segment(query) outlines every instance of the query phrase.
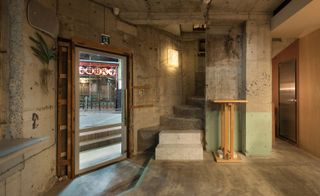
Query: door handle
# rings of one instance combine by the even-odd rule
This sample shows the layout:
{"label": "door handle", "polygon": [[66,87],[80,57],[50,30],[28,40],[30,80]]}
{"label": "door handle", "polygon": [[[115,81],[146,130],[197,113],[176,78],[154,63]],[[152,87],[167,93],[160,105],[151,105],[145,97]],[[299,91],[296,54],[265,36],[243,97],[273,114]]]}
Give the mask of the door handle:
{"label": "door handle", "polygon": [[298,101],[295,99],[289,99],[288,102],[295,103]]}

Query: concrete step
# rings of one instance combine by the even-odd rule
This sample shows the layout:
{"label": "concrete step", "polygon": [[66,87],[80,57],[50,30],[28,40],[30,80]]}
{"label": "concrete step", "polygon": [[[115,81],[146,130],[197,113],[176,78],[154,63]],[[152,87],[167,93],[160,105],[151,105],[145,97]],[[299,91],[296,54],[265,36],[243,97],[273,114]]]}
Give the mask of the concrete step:
{"label": "concrete step", "polygon": [[203,129],[203,122],[201,119],[191,118],[184,118],[169,116],[161,116],[160,119],[160,126],[162,130],[166,129],[177,130],[194,130]]}
{"label": "concrete step", "polygon": [[156,160],[203,160],[203,149],[201,144],[159,144],[156,149]]}
{"label": "concrete step", "polygon": [[150,127],[142,128],[138,130],[138,139],[137,137],[138,143],[138,153],[140,153],[148,151],[154,151],[155,148],[159,141],[159,137],[158,136],[160,131],[160,127],[158,126],[153,126],[155,127]]}
{"label": "concrete step", "polygon": [[202,137],[203,131],[201,130],[164,130],[160,132],[159,137],[159,144],[202,144]]}
{"label": "concrete step", "polygon": [[179,106],[174,106],[173,109],[174,115],[177,117],[189,118],[193,118],[204,119],[204,112],[203,108],[187,105],[181,105]]}
{"label": "concrete step", "polygon": [[93,140],[109,136],[121,134],[122,130],[121,131],[121,126],[117,126],[113,127],[109,127],[96,129],[88,129],[85,131],[80,131],[80,142],[86,141]]}
{"label": "concrete step", "polygon": [[123,140],[122,139],[121,134],[115,134],[117,135],[113,135],[100,138],[91,140],[85,141],[80,142],[80,152],[96,148],[103,147],[119,143]]}
{"label": "concrete step", "polygon": [[198,107],[204,108],[205,104],[205,98],[203,97],[191,97],[187,99],[187,104],[190,105]]}

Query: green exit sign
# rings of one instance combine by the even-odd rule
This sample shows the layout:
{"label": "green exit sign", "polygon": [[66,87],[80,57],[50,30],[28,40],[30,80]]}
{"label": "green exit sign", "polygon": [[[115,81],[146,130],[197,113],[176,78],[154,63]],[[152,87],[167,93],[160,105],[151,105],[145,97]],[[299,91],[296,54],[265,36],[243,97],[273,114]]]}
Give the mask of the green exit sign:
{"label": "green exit sign", "polygon": [[100,43],[106,45],[110,44],[110,36],[105,34],[101,34]]}

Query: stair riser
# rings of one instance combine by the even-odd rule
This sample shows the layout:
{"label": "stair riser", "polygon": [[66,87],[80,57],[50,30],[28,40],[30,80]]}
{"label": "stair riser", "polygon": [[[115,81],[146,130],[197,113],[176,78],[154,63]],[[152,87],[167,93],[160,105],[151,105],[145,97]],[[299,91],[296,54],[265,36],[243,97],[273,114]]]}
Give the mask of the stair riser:
{"label": "stair riser", "polygon": [[85,141],[87,141],[97,139],[108,136],[120,134],[122,133],[122,130],[119,129],[119,130],[108,131],[99,133],[96,133],[88,135],[84,135],[80,136],[80,142]]}
{"label": "stair riser", "polygon": [[120,137],[116,138],[114,138],[104,141],[102,141],[90,144],[85,145],[81,145],[80,143],[80,152],[101,147],[103,147],[119,143],[122,141],[122,138]]}
{"label": "stair riser", "polygon": [[160,129],[158,126],[155,130],[155,128],[151,128],[150,130],[146,129],[142,129],[138,130],[138,139],[137,137],[138,143],[138,151],[139,153],[151,150],[154,151],[155,148],[159,141],[159,135]]}
{"label": "stair riser", "polygon": [[169,129],[180,130],[184,130],[203,129],[203,124],[202,120],[199,119],[195,120],[186,120],[178,119],[180,120],[174,119],[163,117],[161,117],[160,120],[160,125],[162,129]]}
{"label": "stair riser", "polygon": [[205,104],[205,101],[203,100],[189,99],[187,99],[187,104],[190,105],[198,107],[204,108]]}
{"label": "stair riser", "polygon": [[172,133],[170,134],[160,134],[159,138],[160,144],[201,144],[202,139],[201,134],[180,133],[178,133],[172,134]]}
{"label": "stair riser", "polygon": [[185,109],[177,107],[174,107],[173,112],[174,110],[174,115],[177,117],[189,118],[193,118],[204,119],[204,111],[200,109]]}
{"label": "stair riser", "polygon": [[160,148],[156,148],[156,160],[203,160],[203,149],[201,148]]}

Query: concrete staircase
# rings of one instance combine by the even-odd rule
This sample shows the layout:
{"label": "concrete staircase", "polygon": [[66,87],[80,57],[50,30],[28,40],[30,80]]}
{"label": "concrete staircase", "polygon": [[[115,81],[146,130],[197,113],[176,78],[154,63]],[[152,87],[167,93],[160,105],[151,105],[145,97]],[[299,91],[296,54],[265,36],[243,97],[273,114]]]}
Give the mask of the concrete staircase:
{"label": "concrete staircase", "polygon": [[203,124],[204,116],[204,98],[197,98],[193,97],[188,99],[187,104],[189,105],[173,106],[173,116],[161,116],[160,120],[159,135],[159,143],[156,149],[156,160],[203,160],[203,147],[202,142],[204,123]]}

